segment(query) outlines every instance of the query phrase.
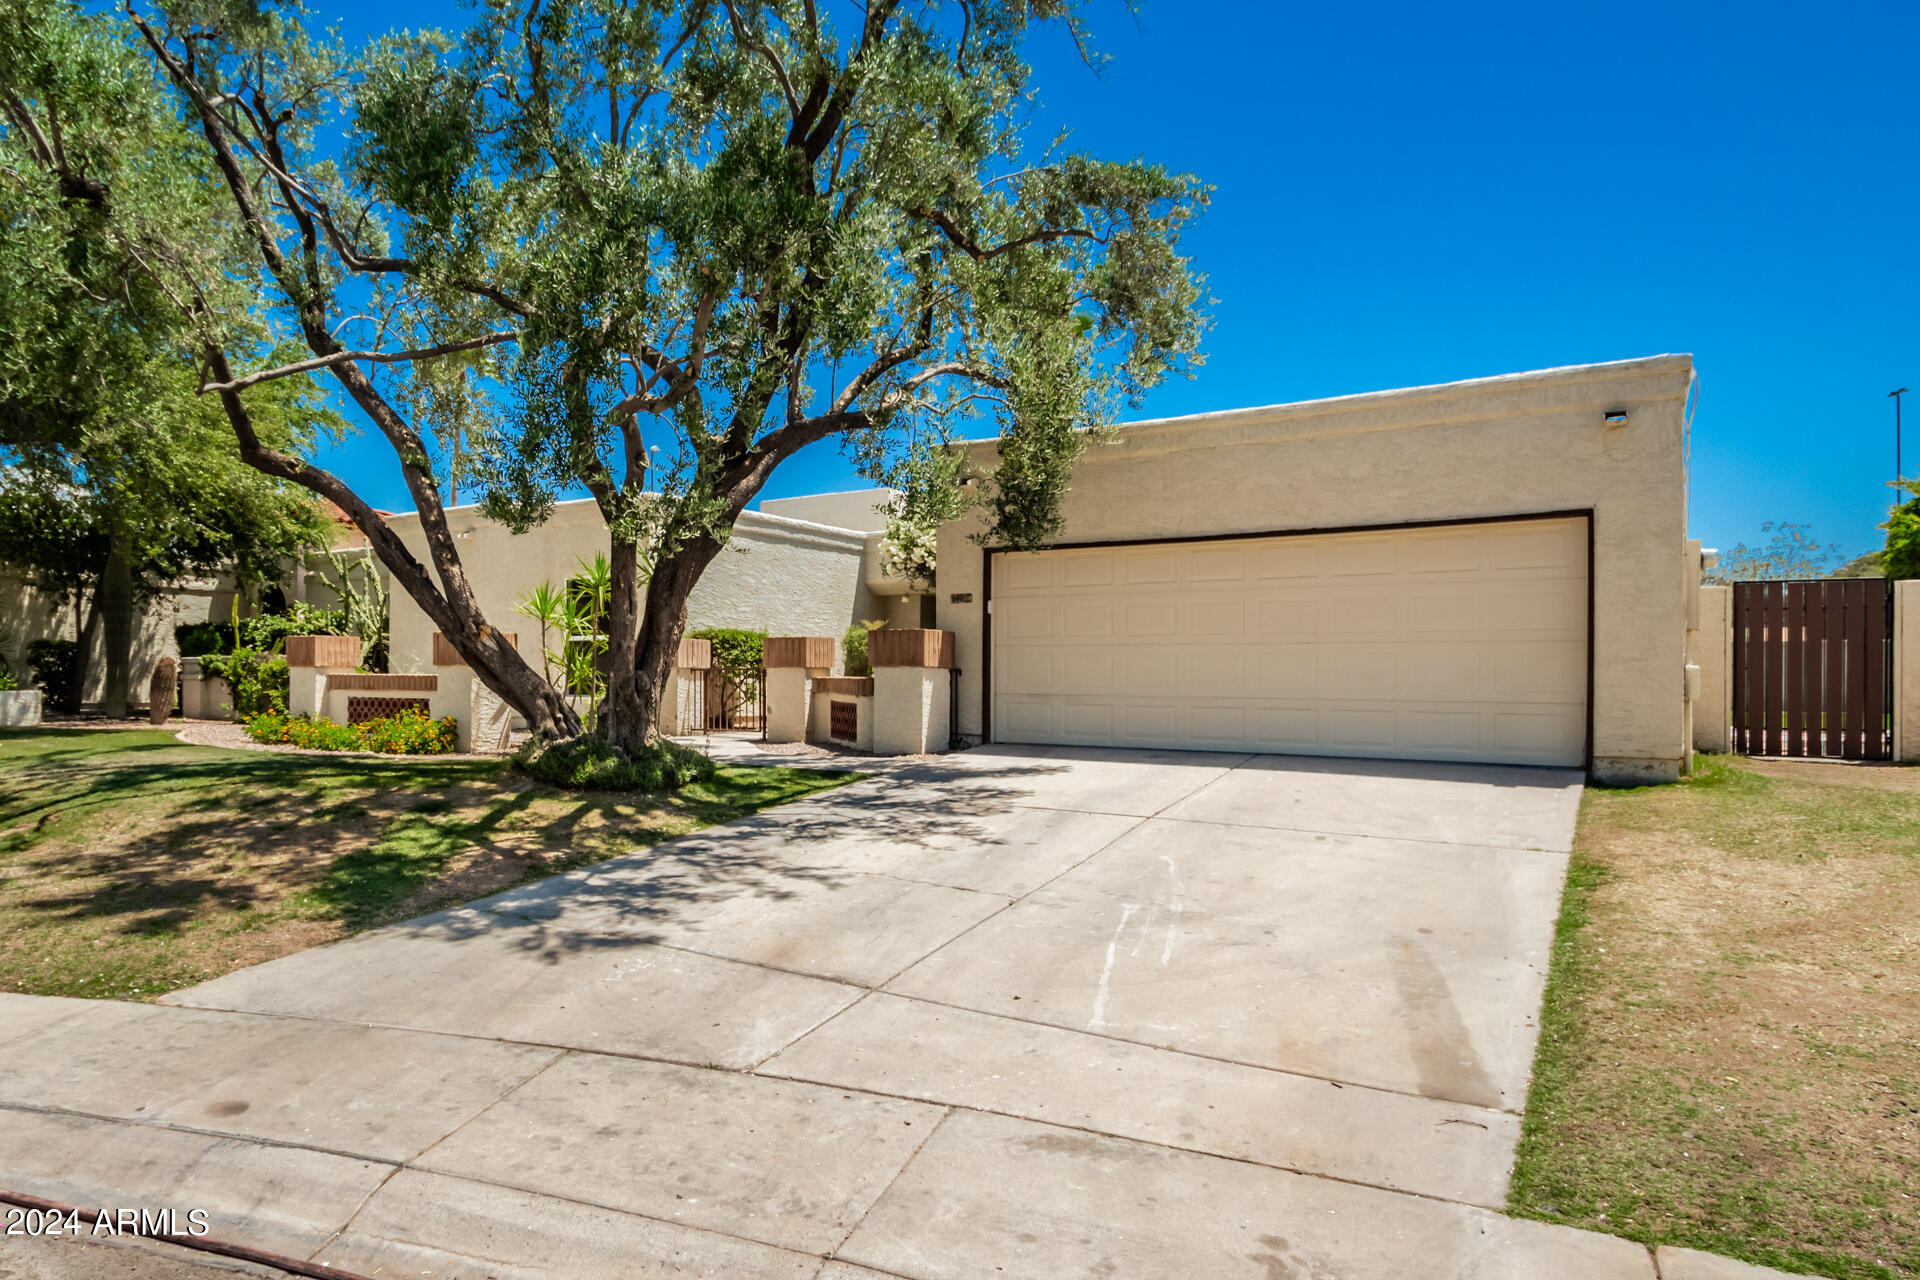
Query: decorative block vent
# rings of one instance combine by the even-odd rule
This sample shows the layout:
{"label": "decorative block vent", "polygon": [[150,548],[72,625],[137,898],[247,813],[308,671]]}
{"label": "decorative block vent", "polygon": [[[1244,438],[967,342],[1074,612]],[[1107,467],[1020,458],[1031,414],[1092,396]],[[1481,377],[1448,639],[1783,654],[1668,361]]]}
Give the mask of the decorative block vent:
{"label": "decorative block vent", "polygon": [[872,677],[825,677],[816,679],[813,683],[813,692],[817,694],[830,694],[864,696],[874,696],[874,681]]}
{"label": "decorative block vent", "polygon": [[[455,645],[446,638],[442,632],[434,631],[432,641],[432,658],[434,666],[466,666],[466,662]],[[496,633],[510,646],[517,646],[517,633]]]}
{"label": "decorative block vent", "polygon": [[430,713],[428,700],[415,698],[367,697],[349,697],[348,702],[347,720],[350,725],[393,716],[407,709],[414,709],[425,715]]}
{"label": "decorative block vent", "polygon": [[679,669],[694,670],[707,670],[712,668],[711,641],[707,639],[688,637],[681,640],[676,654],[675,667]]}
{"label": "decorative block vent", "polygon": [[834,700],[829,703],[830,713],[829,736],[837,740],[854,741],[859,737],[858,716],[858,704],[854,701]]}
{"label": "decorative block vent", "polygon": [[764,665],[769,668],[791,668],[832,669],[835,657],[835,642],[829,637],[804,636],[800,637],[770,637],[764,643]]}
{"label": "decorative block vent", "polygon": [[888,627],[871,632],[868,642],[869,660],[876,667],[952,668],[954,656],[954,634],[948,631],[925,629],[899,629]]}
{"label": "decorative block vent", "polygon": [[351,670],[360,664],[362,649],[362,639],[352,636],[322,635],[287,636],[285,643],[285,657],[290,667],[314,667]]}

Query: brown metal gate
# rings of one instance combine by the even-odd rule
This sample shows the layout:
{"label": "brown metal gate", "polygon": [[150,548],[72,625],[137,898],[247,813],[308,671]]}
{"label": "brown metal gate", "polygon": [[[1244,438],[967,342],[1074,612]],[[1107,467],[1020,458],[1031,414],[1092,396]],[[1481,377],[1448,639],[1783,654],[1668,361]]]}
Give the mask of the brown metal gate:
{"label": "brown metal gate", "polygon": [[1751,755],[1836,757],[1850,759],[1890,759],[1892,754],[1892,635],[1893,581],[1885,579],[1832,579],[1784,582],[1740,582],[1733,584],[1733,741],[1735,750]]}

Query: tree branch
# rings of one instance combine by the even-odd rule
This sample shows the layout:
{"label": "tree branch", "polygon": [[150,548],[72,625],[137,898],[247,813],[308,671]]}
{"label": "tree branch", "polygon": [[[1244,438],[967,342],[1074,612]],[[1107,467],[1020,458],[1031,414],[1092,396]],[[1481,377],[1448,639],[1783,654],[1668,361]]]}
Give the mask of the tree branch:
{"label": "tree branch", "polygon": [[201,385],[200,393],[238,391],[269,381],[342,364],[362,362],[380,364],[403,363],[497,345],[516,340],[519,333],[510,331],[487,334],[482,337],[398,352],[362,351],[340,351],[276,368],[256,372],[228,382]]}
{"label": "tree branch", "polygon": [[1027,245],[1051,242],[1069,238],[1081,238],[1099,241],[1101,237],[1090,228],[1045,228],[989,248],[983,248],[948,215],[941,211],[924,207],[909,207],[904,210],[909,216],[930,222],[941,231],[948,241],[965,252],[976,262],[982,262]]}

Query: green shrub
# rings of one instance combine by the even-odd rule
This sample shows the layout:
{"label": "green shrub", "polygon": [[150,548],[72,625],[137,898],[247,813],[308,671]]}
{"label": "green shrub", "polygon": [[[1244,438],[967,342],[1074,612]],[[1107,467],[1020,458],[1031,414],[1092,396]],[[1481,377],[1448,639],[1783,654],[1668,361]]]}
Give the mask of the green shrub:
{"label": "green shrub", "polygon": [[887,626],[883,619],[856,623],[844,634],[842,641],[845,675],[852,677],[869,677],[874,673],[869,656],[869,638],[872,632]]}
{"label": "green shrub", "polygon": [[444,754],[455,750],[457,726],[453,717],[434,720],[416,709],[407,709],[395,715],[351,725],[341,725],[325,719],[288,715],[276,710],[253,715],[244,722],[247,734],[264,743],[285,743],[309,749],[376,752],[413,755]]}
{"label": "green shrub", "polygon": [[48,704],[55,710],[70,713],[79,711],[81,692],[79,685],[79,646],[75,641],[60,639],[43,639],[31,642],[27,649],[28,664],[32,671],[34,684],[41,689]]}
{"label": "green shrub", "polygon": [[200,657],[202,673],[228,682],[236,712],[245,716],[285,710],[290,690],[290,672],[284,655],[243,646],[227,654],[207,654]]}
{"label": "green shrub", "polygon": [[713,665],[723,674],[721,695],[727,705],[723,707],[707,707],[708,713],[722,715],[721,723],[735,723],[734,717],[758,699],[761,672],[764,668],[764,645],[768,635],[765,631],[730,628],[715,628],[692,633],[693,638],[707,639],[711,645]]}
{"label": "green shrub", "polygon": [[0,664],[0,691],[13,691],[17,689],[17,682],[10,670],[4,668],[4,664]]}
{"label": "green shrub", "polygon": [[202,622],[182,625],[175,627],[176,642],[181,658],[231,652],[234,647],[234,631],[232,625],[227,623]]}
{"label": "green shrub", "polygon": [[707,639],[711,645],[713,662],[736,684],[754,684],[764,666],[764,645],[768,633],[764,631],[732,628],[713,628],[692,633],[692,638]]}
{"label": "green shrub", "polygon": [[241,620],[239,627],[239,639],[244,646],[260,650],[283,650],[285,637],[293,635],[331,635],[354,634],[347,628],[345,611],[325,610],[305,602],[294,602],[282,612],[259,615]]}
{"label": "green shrub", "polygon": [[529,740],[514,757],[515,765],[536,779],[569,790],[604,791],[670,791],[713,778],[716,768],[712,760],[699,752],[661,738],[631,753],[593,737],[580,737],[543,747]]}

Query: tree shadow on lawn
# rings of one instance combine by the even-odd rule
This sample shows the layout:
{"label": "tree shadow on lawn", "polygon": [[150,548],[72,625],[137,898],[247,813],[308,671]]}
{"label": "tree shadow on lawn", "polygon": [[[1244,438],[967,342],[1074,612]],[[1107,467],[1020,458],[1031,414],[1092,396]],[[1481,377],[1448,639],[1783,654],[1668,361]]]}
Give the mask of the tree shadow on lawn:
{"label": "tree shadow on lawn", "polygon": [[[222,917],[227,928],[255,929],[283,921],[331,922],[348,934],[488,895],[564,901],[567,915],[595,912],[602,930],[576,931],[558,944],[567,949],[643,941],[651,923],[708,915],[729,900],[791,901],[844,885],[852,873],[807,861],[806,852],[828,842],[879,832],[900,848],[1002,844],[985,818],[1010,811],[1025,794],[1018,778],[1061,771],[1064,766],[1034,761],[962,772],[932,767],[826,794],[806,790],[777,810],[754,812],[796,793],[794,771],[735,767],[671,797],[617,793],[565,794],[521,778],[504,762],[273,754],[188,747],[158,732],[148,742],[103,742],[99,731],[52,731],[60,746],[0,761],[20,798],[0,805],[0,850],[17,864],[16,919],[103,924],[126,938],[178,936],[199,921]],[[555,874],[615,858],[606,873]],[[845,780],[845,772],[817,771],[825,788]],[[689,831],[723,823],[733,826],[687,839]],[[461,929],[487,913],[465,911]]]}

